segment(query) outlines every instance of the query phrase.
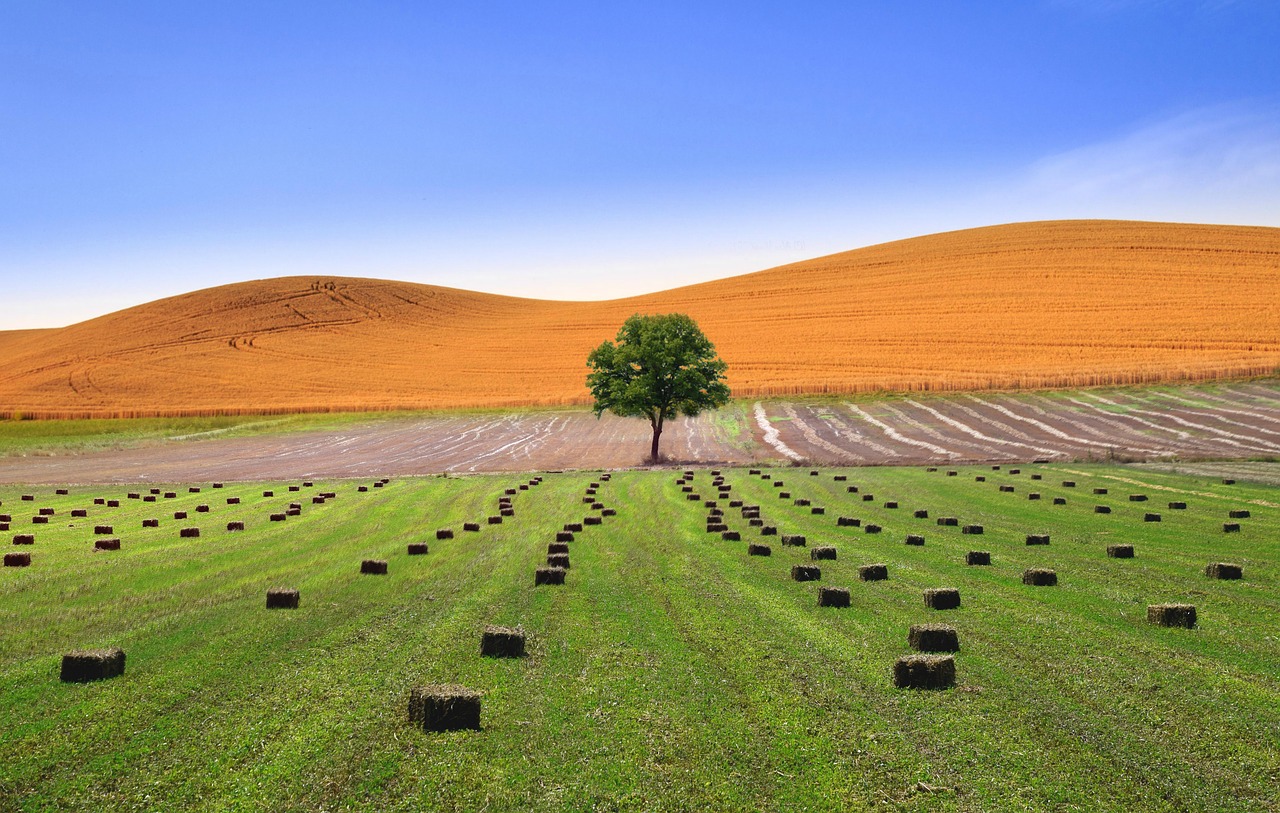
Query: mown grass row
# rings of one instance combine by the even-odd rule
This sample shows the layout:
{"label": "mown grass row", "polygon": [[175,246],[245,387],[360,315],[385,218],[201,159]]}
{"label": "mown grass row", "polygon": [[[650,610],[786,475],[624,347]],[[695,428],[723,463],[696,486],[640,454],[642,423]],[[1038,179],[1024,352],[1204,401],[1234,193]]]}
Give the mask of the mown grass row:
{"label": "mown grass row", "polygon": [[[410,478],[359,493],[355,482],[322,482],[293,494],[281,483],[232,484],[149,504],[123,498],[119,510],[92,506],[92,496],[122,497],[130,488],[0,488],[0,513],[12,514],[11,532],[36,532],[32,566],[0,573],[0,809],[603,809],[610,810],[991,809],[1258,810],[1280,805],[1275,779],[1280,768],[1280,641],[1273,622],[1280,607],[1280,495],[1275,488],[1105,467],[959,468],[957,477],[922,469],[765,470],[786,489],[739,469],[723,471],[732,492],[716,502],[741,543],[705,532],[707,506],[688,500],[671,472],[617,472],[598,494],[618,514],[575,535],[566,586],[533,588],[533,575],[556,531],[592,512],[580,500],[590,473],[554,474],[512,498],[516,516],[488,526],[499,496],[526,477]],[[957,689],[923,693],[892,688],[891,669],[912,623],[946,621],[960,633]],[[428,683],[459,683],[484,692],[482,731],[428,735],[406,722],[408,689]],[[72,648],[124,647],[129,661],[124,677],[82,686],[58,682],[58,656]],[[486,623],[521,626],[530,634],[528,658],[481,659],[479,633]],[[1196,630],[1161,629],[1145,623],[1147,604],[1193,602],[1201,614]],[[808,547],[784,547],[749,526],[728,499],[759,505],[766,524],[807,537]],[[838,548],[817,584],[792,582],[789,571],[818,543]],[[959,587],[960,610],[926,610],[921,593],[930,587]],[[301,589],[298,611],[266,611],[265,592],[275,585]],[[851,587],[850,609],[817,608],[818,584]],[[1210,560],[1242,563],[1242,582],[1208,581],[1202,571]],[[93,526],[106,521],[123,541],[120,552],[93,552]],[[1025,587],[1019,575],[1033,565],[1057,569],[1058,587]],[[857,566],[887,563],[889,581],[860,583]],[[841,514],[883,526],[880,535],[835,525]],[[934,524],[948,514],[985,529],[979,536]],[[1240,533],[1221,532],[1227,510],[1249,508]],[[360,576],[364,558],[387,559],[388,576]],[[302,515],[271,523],[268,514],[297,499]],[[1133,543],[1134,560],[1107,559],[1105,546]],[[57,511],[50,526],[31,526],[29,516],[45,505]],[[991,567],[965,566],[971,548],[991,551]],[[703,499],[716,499],[708,471],[692,478]],[[772,543],[771,557],[747,557],[748,540]],[[1050,533],[1050,546],[1026,546],[1027,533]],[[406,556],[410,541],[428,541],[428,556]],[[793,502],[800,497],[827,509],[820,517]],[[180,539],[178,528],[200,525],[200,539]],[[926,536],[923,548],[902,544],[907,532]],[[309,496],[335,491],[338,498],[315,506]],[[247,522],[242,534],[223,530],[234,518]],[[456,538],[436,542],[434,530],[448,527]],[[72,507],[88,507],[89,518],[70,520]]]}

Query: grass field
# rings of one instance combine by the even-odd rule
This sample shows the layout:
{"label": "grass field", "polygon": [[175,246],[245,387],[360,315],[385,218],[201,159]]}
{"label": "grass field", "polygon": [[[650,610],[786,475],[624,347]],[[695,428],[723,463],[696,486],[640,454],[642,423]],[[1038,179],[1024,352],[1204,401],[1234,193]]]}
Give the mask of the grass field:
{"label": "grass field", "polygon": [[[0,512],[12,516],[4,550],[31,552],[33,566],[0,570],[0,810],[853,810],[877,807],[926,810],[1273,810],[1280,806],[1280,569],[1280,489],[1126,468],[1064,464],[929,472],[917,469],[766,470],[773,481],[726,469],[731,495],[718,501],[740,543],[704,531],[707,508],[686,497],[672,472],[619,472],[597,494],[616,514],[575,534],[566,586],[534,588],[532,575],[561,526],[598,514],[582,501],[592,473],[554,474],[512,498],[516,515],[490,526],[500,496],[528,476],[404,479],[358,493],[364,482],[233,484],[146,502],[125,496],[138,487],[0,488]],[[960,631],[956,689],[942,691],[895,690],[891,675],[911,623],[950,622]],[[459,683],[484,693],[482,731],[427,734],[406,721],[409,690],[427,683]],[[120,645],[128,656],[125,676],[95,684],[59,682],[59,655],[73,649]],[[480,658],[480,628],[489,623],[524,627],[530,656],[517,660]],[[1147,604],[1193,602],[1201,620],[1194,630],[1147,625]],[[765,524],[808,537],[806,548],[759,536],[728,499],[759,505]],[[819,544],[838,548],[817,584],[792,582],[789,570]],[[300,609],[267,611],[263,599],[273,585],[300,589]],[[923,589],[959,587],[959,610],[927,610]],[[818,585],[851,587],[851,608],[818,608]],[[1243,581],[1212,581],[1202,571],[1211,560],[1243,564]],[[1036,565],[1057,569],[1058,587],[1024,587],[1021,572]],[[97,524],[111,524],[120,552],[93,552]],[[859,582],[858,565],[887,563],[889,581]],[[984,526],[980,536],[935,524],[941,515]],[[877,535],[835,524],[841,515],[884,526]],[[387,576],[359,575],[365,557],[388,560]],[[966,550],[990,550],[992,567],[966,567]],[[1250,510],[1238,534],[1222,532],[1230,510]],[[1132,560],[1106,558],[1105,546],[1133,543]],[[704,500],[716,497],[708,471],[692,480]],[[303,510],[283,523],[267,519],[296,499]],[[747,557],[747,541],[771,543],[772,557]],[[428,541],[428,556],[406,556],[410,541]],[[8,546],[15,533],[35,533],[34,546]],[[47,526],[30,523],[41,506],[56,511]],[[1049,546],[1026,546],[1030,533],[1050,533]],[[924,547],[903,545],[907,533],[924,534]],[[200,527],[200,539],[179,538],[182,527]],[[120,508],[93,505],[94,498],[120,499]]]}

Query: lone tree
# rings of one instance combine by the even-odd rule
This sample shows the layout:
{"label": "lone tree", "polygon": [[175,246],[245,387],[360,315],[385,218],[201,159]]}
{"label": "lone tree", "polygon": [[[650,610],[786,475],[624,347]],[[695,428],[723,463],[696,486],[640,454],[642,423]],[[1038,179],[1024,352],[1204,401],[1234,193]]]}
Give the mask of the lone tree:
{"label": "lone tree", "polygon": [[730,396],[729,388],[722,379],[728,365],[716,355],[714,347],[690,317],[680,314],[645,316],[636,314],[627,319],[617,334],[616,344],[606,341],[590,353],[587,363],[591,371],[587,377],[587,384],[595,401],[594,410],[597,416],[607,410],[620,416],[649,418],[653,432],[650,459],[656,463],[659,459],[659,442],[665,421],[681,414],[691,416],[726,404]]}

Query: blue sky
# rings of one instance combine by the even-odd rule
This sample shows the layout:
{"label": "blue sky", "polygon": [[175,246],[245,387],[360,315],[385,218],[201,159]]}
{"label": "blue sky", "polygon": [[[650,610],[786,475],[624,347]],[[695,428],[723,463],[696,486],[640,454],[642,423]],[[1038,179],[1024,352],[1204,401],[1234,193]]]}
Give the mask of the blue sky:
{"label": "blue sky", "polygon": [[293,274],[337,274],[399,279],[526,296],[594,300],[657,290],[904,237],[1019,220],[1096,217],[1280,225],[1280,4],[1272,0],[1034,0],[999,2],[666,3],[157,2],[0,0],[0,329],[62,325],[164,296],[229,282]]}

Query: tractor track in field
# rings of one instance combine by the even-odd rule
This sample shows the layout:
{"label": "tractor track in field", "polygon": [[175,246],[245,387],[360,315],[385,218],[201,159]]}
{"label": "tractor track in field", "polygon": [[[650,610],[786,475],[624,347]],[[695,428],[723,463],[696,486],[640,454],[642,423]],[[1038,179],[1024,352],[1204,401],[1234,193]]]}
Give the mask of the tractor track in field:
{"label": "tractor track in field", "polygon": [[[854,401],[763,399],[745,407],[748,417],[735,437],[727,437],[712,414],[668,420],[662,438],[662,452],[670,465],[742,465],[776,463],[855,466],[1034,461],[1153,461],[1280,459],[1280,382],[1262,382],[1206,387],[1030,393],[964,393]],[[118,450],[0,457],[0,483],[195,482],[205,480],[268,480],[304,477],[356,477],[643,467],[651,438],[647,421],[562,409],[505,413],[422,415],[377,419],[336,430],[225,437],[210,433]]]}

